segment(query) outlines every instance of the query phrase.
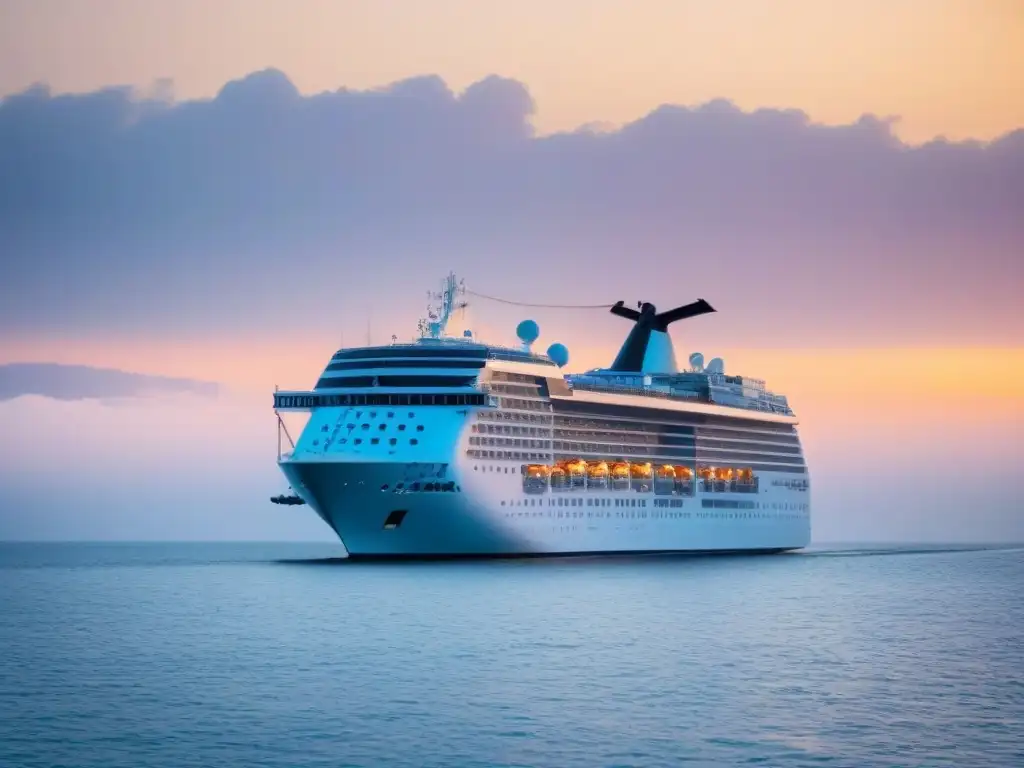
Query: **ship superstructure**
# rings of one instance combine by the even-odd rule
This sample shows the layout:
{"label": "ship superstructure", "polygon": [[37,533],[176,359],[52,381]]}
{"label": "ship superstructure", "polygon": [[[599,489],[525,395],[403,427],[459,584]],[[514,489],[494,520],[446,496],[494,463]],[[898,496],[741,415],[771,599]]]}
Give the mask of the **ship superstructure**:
{"label": "ship superstructure", "polygon": [[609,309],[634,324],[611,367],[567,375],[568,350],[554,343],[543,354],[532,350],[540,329],[529,319],[518,326],[519,348],[481,343],[469,332],[455,338],[444,335],[450,315],[459,305],[462,285],[450,274],[439,296],[439,306],[420,326],[420,337],[413,342],[345,349],[334,354],[312,390],[275,392],[275,411],[308,410],[309,419],[291,451],[279,454],[279,465],[296,493],[335,531],[352,557],[447,557],[659,552],[776,552],[806,547],[810,537],[809,479],[794,416],[785,397],[769,392],[761,380],[726,374],[723,361],[690,354],[688,368],[679,371],[668,331],[669,324],[715,310],[704,299],[659,314],[651,303],[628,309],[621,301]]}

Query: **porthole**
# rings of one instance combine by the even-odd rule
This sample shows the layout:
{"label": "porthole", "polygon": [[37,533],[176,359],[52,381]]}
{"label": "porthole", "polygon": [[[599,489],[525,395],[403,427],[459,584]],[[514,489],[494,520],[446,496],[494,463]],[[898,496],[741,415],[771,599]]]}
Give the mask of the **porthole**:
{"label": "porthole", "polygon": [[399,424],[398,427],[399,431],[403,431],[406,429],[406,425],[403,423],[401,424]]}
{"label": "porthole", "polygon": [[410,442],[410,445],[416,445],[418,444],[418,440],[416,438],[412,438],[409,442]]}
{"label": "porthole", "polygon": [[424,431],[424,425],[420,424],[418,424],[416,428],[416,430],[420,432]]}
{"label": "porthole", "polygon": [[390,438],[389,440],[389,444],[392,445],[396,445],[397,443],[397,438]]}
{"label": "porthole", "polygon": [[380,488],[380,489],[382,492],[387,491],[389,487],[388,484],[382,484]]}

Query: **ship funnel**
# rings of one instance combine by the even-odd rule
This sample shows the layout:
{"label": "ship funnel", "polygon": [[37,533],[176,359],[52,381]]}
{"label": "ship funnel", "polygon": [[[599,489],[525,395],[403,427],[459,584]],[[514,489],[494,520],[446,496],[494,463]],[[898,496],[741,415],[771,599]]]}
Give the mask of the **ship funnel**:
{"label": "ship funnel", "polygon": [[678,369],[670,336],[667,331],[669,325],[677,321],[716,311],[703,298],[697,301],[659,314],[652,303],[643,303],[638,310],[625,307],[623,301],[618,302],[610,309],[611,313],[634,321],[634,325],[611,367],[613,371],[651,374],[658,373],[677,373]]}

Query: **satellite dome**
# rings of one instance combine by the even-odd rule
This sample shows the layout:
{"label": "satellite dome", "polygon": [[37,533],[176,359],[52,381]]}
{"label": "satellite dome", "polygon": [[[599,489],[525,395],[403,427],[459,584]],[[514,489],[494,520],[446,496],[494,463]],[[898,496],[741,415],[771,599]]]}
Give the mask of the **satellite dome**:
{"label": "satellite dome", "polygon": [[539,325],[533,320],[528,319],[519,323],[516,329],[517,337],[524,343],[528,345],[533,343],[539,336]]}
{"label": "satellite dome", "polygon": [[548,347],[547,352],[548,357],[560,367],[564,367],[567,363],[569,359],[569,352],[566,346],[560,343],[554,343]]}
{"label": "satellite dome", "polygon": [[706,370],[710,373],[723,374],[724,372],[724,362],[722,358],[717,357],[708,362]]}
{"label": "satellite dome", "polygon": [[694,352],[689,357],[689,361],[691,368],[695,371],[701,371],[704,367],[704,358],[701,352]]}

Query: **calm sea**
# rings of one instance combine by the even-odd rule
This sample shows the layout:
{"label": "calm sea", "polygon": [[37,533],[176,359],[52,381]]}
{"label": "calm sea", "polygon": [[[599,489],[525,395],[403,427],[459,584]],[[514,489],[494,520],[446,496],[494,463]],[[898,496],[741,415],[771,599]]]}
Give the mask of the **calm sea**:
{"label": "calm sea", "polygon": [[600,559],[432,564],[349,564],[327,560],[338,551],[331,546],[262,544],[25,545],[0,545],[0,767],[59,766],[118,768],[209,766],[648,766],[764,764],[774,766],[1024,766],[1024,549],[889,548],[821,549],[802,554],[758,557]]}

